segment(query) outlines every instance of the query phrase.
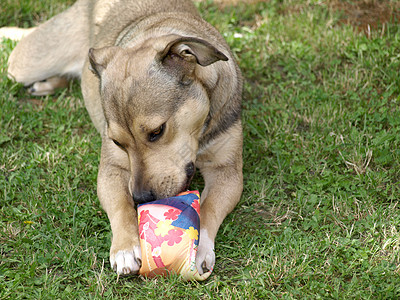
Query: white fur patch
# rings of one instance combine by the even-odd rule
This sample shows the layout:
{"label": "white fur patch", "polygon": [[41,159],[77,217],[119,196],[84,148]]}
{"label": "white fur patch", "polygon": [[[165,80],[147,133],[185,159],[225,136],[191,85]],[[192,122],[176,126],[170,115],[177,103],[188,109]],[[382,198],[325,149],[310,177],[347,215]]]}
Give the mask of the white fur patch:
{"label": "white fur patch", "polygon": [[31,28],[27,29],[14,27],[2,27],[4,28],[0,28],[0,39],[3,38],[7,38],[13,40],[19,41],[20,40],[27,35],[32,32],[36,28]]}
{"label": "white fur patch", "polygon": [[196,267],[200,275],[201,275],[207,272],[211,272],[213,270],[215,262],[214,243],[214,241],[209,238],[208,233],[206,229],[201,229],[200,232],[200,239],[197,253],[196,258]]}
{"label": "white fur patch", "polygon": [[113,269],[120,275],[137,274],[141,266],[141,262],[142,260],[141,255],[141,251],[140,246],[135,246],[132,251],[118,251],[114,257],[110,256],[110,262]]}

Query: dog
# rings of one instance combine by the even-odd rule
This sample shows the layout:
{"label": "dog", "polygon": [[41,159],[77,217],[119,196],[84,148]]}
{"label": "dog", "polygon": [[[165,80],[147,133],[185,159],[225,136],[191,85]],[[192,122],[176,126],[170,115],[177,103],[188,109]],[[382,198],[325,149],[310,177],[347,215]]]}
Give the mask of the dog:
{"label": "dog", "polygon": [[8,65],[8,74],[10,78],[28,87],[28,91],[34,95],[51,94],[55,88],[68,86],[68,79],[79,77],[86,108],[102,139],[101,154],[98,176],[97,191],[100,202],[110,221],[112,236],[110,255],[110,266],[120,275],[137,274],[141,265],[141,250],[139,244],[137,214],[134,205],[176,195],[187,190],[197,168],[203,176],[205,186],[201,196],[201,221],[199,244],[196,259],[196,268],[200,275],[209,276],[215,263],[214,243],[219,228],[224,219],[239,202],[243,187],[242,162],[242,135],[241,112],[242,75],[227,44],[217,30],[201,18],[193,2],[185,0],[78,0],[73,6],[37,27],[28,29],[2,28],[0,32],[3,36],[16,33],[20,41],[10,55]]}

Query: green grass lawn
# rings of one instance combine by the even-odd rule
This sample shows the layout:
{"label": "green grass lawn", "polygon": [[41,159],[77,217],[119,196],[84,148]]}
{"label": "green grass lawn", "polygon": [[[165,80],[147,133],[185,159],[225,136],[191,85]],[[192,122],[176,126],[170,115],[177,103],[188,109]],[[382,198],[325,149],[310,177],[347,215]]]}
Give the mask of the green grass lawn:
{"label": "green grass lawn", "polygon": [[[162,299],[247,299],[276,298],[399,299],[400,295],[400,44],[399,4],[394,1],[271,0],[264,2],[223,6],[209,1],[198,4],[204,18],[220,30],[234,51],[246,80],[243,98],[245,188],[241,202],[221,227],[216,243],[217,260],[214,272],[205,283],[182,282],[178,277],[147,280],[136,277],[120,278],[110,269],[108,255],[111,238],[109,224],[96,196],[96,180],[100,148],[100,139],[86,112],[78,83],[72,83],[69,89],[48,97],[36,98],[27,94],[23,87],[8,80],[6,74],[7,57],[16,43],[9,40],[1,41],[0,50],[0,299],[83,299],[87,298]],[[74,1],[3,0],[0,6],[0,25],[31,26],[59,12]],[[364,1],[373,11],[375,3],[382,3],[392,15],[384,25],[376,24],[367,31],[342,7]],[[193,187],[201,188],[201,180],[197,179]]]}

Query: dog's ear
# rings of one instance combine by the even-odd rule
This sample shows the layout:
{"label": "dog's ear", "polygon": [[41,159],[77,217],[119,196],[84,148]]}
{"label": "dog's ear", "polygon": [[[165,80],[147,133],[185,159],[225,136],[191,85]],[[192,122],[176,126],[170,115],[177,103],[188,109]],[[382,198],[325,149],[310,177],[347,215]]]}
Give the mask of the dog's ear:
{"label": "dog's ear", "polygon": [[228,57],[208,42],[199,38],[189,37],[180,37],[168,43],[164,50],[159,55],[159,59],[162,63],[175,71],[189,75],[194,71],[196,64],[203,66],[207,66],[220,60],[227,61]]}
{"label": "dog's ear", "polygon": [[90,64],[89,68],[93,73],[99,77],[100,77],[117,50],[117,47],[106,47],[98,49],[90,48],[89,51],[89,60]]}

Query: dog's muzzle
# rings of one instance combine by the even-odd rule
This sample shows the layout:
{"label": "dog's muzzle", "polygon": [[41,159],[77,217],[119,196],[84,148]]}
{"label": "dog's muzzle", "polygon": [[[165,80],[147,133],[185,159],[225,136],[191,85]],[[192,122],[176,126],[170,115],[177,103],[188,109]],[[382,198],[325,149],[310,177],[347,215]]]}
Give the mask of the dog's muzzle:
{"label": "dog's muzzle", "polygon": [[[133,192],[133,197],[134,201],[136,204],[140,204],[149,202],[157,200],[157,196],[150,190],[151,191],[145,190],[139,190]],[[189,162],[185,167],[186,180],[184,183],[182,188],[180,192],[182,192],[188,190],[191,182],[194,176],[196,170],[195,166],[193,162]]]}
{"label": "dog's muzzle", "polygon": [[133,198],[135,203],[140,204],[153,201],[156,200],[156,197],[152,191],[142,191],[138,192],[134,192],[133,194]]}

